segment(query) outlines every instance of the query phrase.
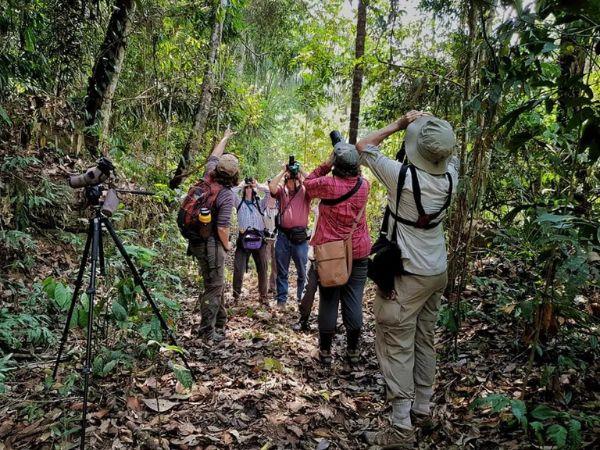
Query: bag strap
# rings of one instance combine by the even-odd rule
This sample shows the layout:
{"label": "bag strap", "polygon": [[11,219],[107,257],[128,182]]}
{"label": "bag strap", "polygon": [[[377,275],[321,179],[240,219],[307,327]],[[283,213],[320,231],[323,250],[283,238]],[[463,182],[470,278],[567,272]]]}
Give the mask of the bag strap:
{"label": "bag strap", "polygon": [[[285,207],[280,213],[280,217],[282,217],[289,208],[293,200],[300,191],[302,188],[302,186],[300,186],[300,187],[294,194],[290,199]],[[285,194],[285,187],[284,189],[284,196]]]}
{"label": "bag strap", "polygon": [[365,203],[359,212],[356,218],[353,222],[352,228],[349,234],[346,239],[350,239],[353,235],[354,231],[355,231],[357,226],[360,221],[365,210],[368,202],[365,202]]}
{"label": "bag strap", "polygon": [[338,204],[348,199],[354,195],[360,188],[363,182],[362,177],[359,176],[354,186],[347,192],[341,196],[337,198],[333,199],[321,199],[321,203],[328,206],[333,206]]}
{"label": "bag strap", "polygon": [[[391,242],[397,243],[397,216],[392,213],[391,209],[387,205],[384,215],[382,223],[381,234],[386,234],[389,227],[389,220],[391,216],[394,220],[394,222],[392,231]],[[406,177],[406,173],[409,167],[409,164],[402,164],[401,168],[399,172],[397,183],[396,196],[395,210],[397,213],[398,209],[400,200]]]}
{"label": "bag strap", "polygon": [[448,172],[445,174],[449,182],[449,185],[446,199],[440,210],[434,213],[430,214],[425,213],[422,203],[421,196],[421,191],[416,168],[412,164],[410,167],[414,201],[419,215],[417,221],[411,221],[403,218],[398,215],[398,207],[396,206],[395,212],[390,212],[396,222],[400,222],[407,225],[422,229],[432,229],[439,225],[442,221],[432,222],[438,217],[448,208],[451,202],[451,198],[453,189],[453,180]]}

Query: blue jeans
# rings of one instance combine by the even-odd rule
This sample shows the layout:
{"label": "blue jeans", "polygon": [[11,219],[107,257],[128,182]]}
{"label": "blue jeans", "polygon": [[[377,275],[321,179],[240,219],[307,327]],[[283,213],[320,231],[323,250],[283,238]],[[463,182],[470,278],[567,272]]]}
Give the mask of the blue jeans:
{"label": "blue jeans", "polygon": [[275,253],[277,265],[277,303],[281,304],[287,302],[288,290],[288,280],[290,260],[293,260],[297,271],[297,300],[300,301],[306,280],[306,268],[308,257],[308,241],[298,244],[293,244],[283,232],[278,232],[275,248]]}

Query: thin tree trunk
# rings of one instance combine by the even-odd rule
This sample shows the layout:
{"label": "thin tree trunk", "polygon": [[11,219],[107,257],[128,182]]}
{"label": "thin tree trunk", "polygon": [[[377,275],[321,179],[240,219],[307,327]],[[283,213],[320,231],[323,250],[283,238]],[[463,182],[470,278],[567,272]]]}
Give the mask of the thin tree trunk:
{"label": "thin tree trunk", "polygon": [[100,138],[106,136],[111,112],[112,102],[124,60],[127,36],[130,29],[131,19],[135,9],[135,0],[115,0],[114,9],[109,21],[104,40],[100,48],[100,52],[95,64],[88,84],[85,108],[85,141],[86,147],[93,157],[98,156]]}
{"label": "thin tree trunk", "polygon": [[212,91],[214,87],[215,68],[218,51],[221,41],[224,14],[219,14],[219,9],[224,9],[227,4],[227,0],[220,0],[214,12],[214,21],[209,45],[209,49],[206,67],[201,88],[201,96],[194,120],[194,124],[188,138],[175,172],[169,183],[171,189],[177,188],[188,174],[186,172],[190,165],[193,155],[198,153],[204,134],[212,100]]}
{"label": "thin tree trunk", "polygon": [[361,60],[364,54],[366,31],[367,5],[367,0],[358,0],[357,22],[355,48],[355,63],[353,77],[351,103],[350,121],[349,130],[349,142],[354,145],[357,141],[359,124],[360,108],[360,97],[362,88],[363,76],[363,64]]}

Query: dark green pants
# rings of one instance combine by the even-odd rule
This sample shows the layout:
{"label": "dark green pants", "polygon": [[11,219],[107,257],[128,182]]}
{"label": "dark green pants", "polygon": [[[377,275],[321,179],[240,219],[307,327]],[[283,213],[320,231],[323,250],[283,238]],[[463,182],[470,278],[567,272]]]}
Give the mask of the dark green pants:
{"label": "dark green pants", "polygon": [[190,246],[190,251],[198,260],[200,268],[200,273],[203,279],[204,285],[204,291],[200,296],[199,300],[200,304],[201,322],[199,333],[202,337],[211,337],[214,332],[215,328],[223,328],[227,320],[227,315],[224,303],[223,293],[224,289],[224,265],[226,252],[219,240],[215,237],[211,237],[205,242],[196,243]]}

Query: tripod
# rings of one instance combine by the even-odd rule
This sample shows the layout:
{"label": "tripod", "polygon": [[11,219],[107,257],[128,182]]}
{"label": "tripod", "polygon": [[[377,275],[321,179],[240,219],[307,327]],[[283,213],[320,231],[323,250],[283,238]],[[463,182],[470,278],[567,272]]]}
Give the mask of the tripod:
{"label": "tripod", "polygon": [[[88,305],[88,316],[85,361],[82,371],[84,379],[83,392],[83,411],[82,409],[80,448],[85,449],[86,424],[88,401],[89,379],[92,372],[91,365],[92,352],[91,348],[93,337],[93,321],[94,303],[96,291],[96,274],[99,264],[101,276],[105,274],[105,264],[102,234],[102,226],[105,227],[126,263],[134,279],[135,284],[139,286],[159,321],[162,328],[173,345],[177,346],[175,336],[168,326],[155,302],[152,298],[131,258],[128,254],[122,242],[117,235],[109,219],[103,214],[99,200],[102,190],[99,185],[86,188],[86,197],[93,207],[94,216],[89,219],[87,238],[80,265],[57,356],[53,371],[53,379],[56,379],[58,368],[67,338],[71,320],[82,286],[83,278],[88,259],[91,261],[89,284],[86,290]],[[185,354],[181,353],[181,358],[185,366],[190,372],[192,378],[196,380],[195,374],[186,359]]]}

